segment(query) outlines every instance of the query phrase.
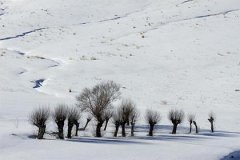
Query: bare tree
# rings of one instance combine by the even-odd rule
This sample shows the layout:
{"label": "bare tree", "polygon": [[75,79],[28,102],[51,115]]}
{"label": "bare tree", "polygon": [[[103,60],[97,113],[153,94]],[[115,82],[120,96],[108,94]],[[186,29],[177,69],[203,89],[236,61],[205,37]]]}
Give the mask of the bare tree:
{"label": "bare tree", "polygon": [[129,124],[130,116],[133,112],[135,109],[135,105],[131,100],[127,99],[126,100],[122,100],[122,101],[118,109],[118,110],[120,117],[120,124],[122,128],[122,137],[126,137],[126,134],[125,127],[128,122]]}
{"label": "bare tree", "polygon": [[120,86],[112,81],[106,81],[108,82],[103,82],[93,87],[92,89],[86,88],[83,91],[77,98],[78,104],[79,102],[79,107],[84,111],[86,111],[92,115],[95,119],[97,121],[96,132],[96,137],[101,137],[101,128],[105,120],[104,118],[105,112],[107,112],[111,107],[111,103],[117,99],[120,95]]}
{"label": "bare tree", "polygon": [[191,114],[189,114],[188,117],[188,121],[190,125],[189,133],[193,132],[192,131],[192,124],[195,119],[195,115]]}
{"label": "bare tree", "polygon": [[131,131],[131,136],[134,136],[134,133],[135,129],[134,131],[135,127],[135,124],[138,119],[140,115],[138,110],[135,108],[131,114],[130,117]]}
{"label": "bare tree", "polygon": [[214,124],[216,117],[214,113],[212,112],[210,112],[209,115],[208,121],[210,122],[211,126],[211,132],[214,132]]}
{"label": "bare tree", "polygon": [[72,129],[75,124],[76,127],[76,131],[75,136],[78,136],[79,124],[80,115],[80,111],[76,108],[75,107],[70,109],[69,108],[68,119],[68,132],[67,136],[68,138],[72,138]]}
{"label": "bare tree", "polygon": [[113,122],[115,126],[114,137],[117,137],[118,132],[121,122],[120,113],[119,115],[119,110],[115,110],[117,111],[113,112]]}
{"label": "bare tree", "polygon": [[93,116],[89,115],[88,114],[86,122],[84,127],[79,129],[79,130],[83,130],[84,131],[87,127],[89,123],[92,119],[92,117]]}
{"label": "bare tree", "polygon": [[170,110],[168,117],[171,122],[172,122],[173,126],[172,134],[176,134],[177,128],[177,127],[181,122],[182,124],[182,122],[184,118],[184,112],[181,110]]}
{"label": "bare tree", "polygon": [[155,110],[147,109],[145,116],[145,118],[149,125],[150,125],[149,130],[149,134],[147,135],[152,136],[153,136],[154,126],[158,123],[160,122],[161,118],[160,114],[159,112]]}
{"label": "bare tree", "polygon": [[66,105],[62,104],[58,105],[55,109],[53,113],[53,118],[56,123],[58,127],[58,136],[60,139],[64,139],[64,123],[67,117],[68,113],[68,107]]}
{"label": "bare tree", "polygon": [[196,121],[193,121],[194,127],[195,125],[196,135],[199,131],[198,130],[198,127]]}
{"label": "bare tree", "polygon": [[37,138],[39,139],[43,139],[43,137],[45,133],[46,127],[46,123],[50,116],[50,112],[49,108],[40,107],[40,108],[34,110],[31,114],[29,118],[30,122],[37,127],[38,127],[38,133]]}
{"label": "bare tree", "polygon": [[107,110],[109,111],[106,111],[104,115],[105,123],[104,131],[106,131],[107,126],[109,121],[113,114],[112,110]]}

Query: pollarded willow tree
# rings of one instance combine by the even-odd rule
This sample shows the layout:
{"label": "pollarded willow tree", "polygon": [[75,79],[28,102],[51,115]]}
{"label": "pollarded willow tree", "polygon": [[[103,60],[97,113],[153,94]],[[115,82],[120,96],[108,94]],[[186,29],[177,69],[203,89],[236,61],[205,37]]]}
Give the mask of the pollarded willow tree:
{"label": "pollarded willow tree", "polygon": [[135,108],[131,114],[130,117],[131,131],[131,136],[134,136],[135,128],[136,121],[137,121],[140,116],[140,112]]}
{"label": "pollarded willow tree", "polygon": [[158,123],[160,122],[161,118],[161,116],[159,112],[155,110],[148,109],[148,110],[146,111],[145,118],[148,123],[150,127],[149,128],[149,134],[147,135],[152,136],[153,136],[154,126]]}
{"label": "pollarded willow tree", "polygon": [[53,113],[52,115],[54,120],[58,127],[58,136],[60,139],[64,139],[64,124],[66,119],[68,115],[68,109],[67,105],[63,104],[58,105],[56,108],[55,108]]}
{"label": "pollarded willow tree", "polygon": [[121,118],[119,117],[121,117],[118,109],[113,112],[112,121],[115,126],[114,137],[117,137],[118,132],[121,122]]}
{"label": "pollarded willow tree", "polygon": [[120,95],[120,85],[119,85],[112,81],[106,81],[108,82],[103,82],[99,84],[98,84],[92,88],[85,88],[82,92],[77,98],[78,104],[82,111],[85,111],[89,113],[94,117],[97,122],[96,129],[96,137],[101,137],[101,129],[103,124],[105,120],[105,113],[109,111],[109,108],[110,110],[112,106],[111,103],[118,99]]}
{"label": "pollarded willow tree", "polygon": [[44,133],[45,135],[46,127],[46,123],[50,116],[50,112],[49,108],[44,107],[40,107],[40,108],[34,110],[31,114],[29,118],[30,122],[35,126],[38,127],[38,133],[37,138],[39,139],[43,139]]}
{"label": "pollarded willow tree", "polygon": [[68,112],[68,118],[67,116],[68,122],[68,132],[67,136],[68,138],[72,138],[72,129],[74,126],[75,124],[76,128],[75,136],[78,136],[79,125],[80,113],[79,109],[74,107],[72,108],[70,108]]}
{"label": "pollarded willow tree", "polygon": [[177,128],[178,125],[181,124],[184,118],[184,112],[181,110],[170,110],[169,113],[168,117],[170,121],[171,121],[173,125],[172,134],[176,134]]}
{"label": "pollarded willow tree", "polygon": [[190,134],[192,131],[192,124],[195,119],[195,115],[193,114],[189,114],[188,117],[188,121],[190,125],[189,132]]}
{"label": "pollarded willow tree", "polygon": [[130,117],[132,114],[136,109],[135,105],[130,99],[126,99],[122,101],[118,109],[118,113],[120,117],[120,124],[122,128],[122,137],[125,137],[126,135],[126,133],[125,128],[127,123],[128,125],[130,121]]}
{"label": "pollarded willow tree", "polygon": [[211,131],[213,134],[214,130],[214,123],[216,119],[216,117],[214,113],[212,112],[210,112],[209,115],[208,121],[210,122],[211,126]]}

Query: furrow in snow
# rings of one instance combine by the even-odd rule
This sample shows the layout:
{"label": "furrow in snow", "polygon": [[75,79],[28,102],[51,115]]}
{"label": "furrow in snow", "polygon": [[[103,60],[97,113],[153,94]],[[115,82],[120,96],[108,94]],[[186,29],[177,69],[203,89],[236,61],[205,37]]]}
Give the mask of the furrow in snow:
{"label": "furrow in snow", "polygon": [[140,32],[145,33],[155,30],[159,29],[159,27],[167,25],[174,23],[182,22],[184,21],[188,21],[196,19],[206,18],[211,17],[222,15],[225,16],[225,15],[230,13],[232,12],[239,11],[240,9],[231,9],[233,10],[229,10],[216,13],[211,14],[201,15],[193,17],[181,19],[175,20],[173,21],[161,22],[156,25],[152,28],[136,32],[131,33],[126,35],[124,35],[115,39],[116,40],[121,38],[126,37],[130,35],[135,34]]}
{"label": "furrow in snow", "polygon": [[2,38],[0,38],[0,41],[2,41],[14,39],[26,36],[26,35],[39,31],[46,29],[48,28],[37,28],[39,29],[35,29],[30,31],[24,32],[20,34],[13,36],[6,37]]}

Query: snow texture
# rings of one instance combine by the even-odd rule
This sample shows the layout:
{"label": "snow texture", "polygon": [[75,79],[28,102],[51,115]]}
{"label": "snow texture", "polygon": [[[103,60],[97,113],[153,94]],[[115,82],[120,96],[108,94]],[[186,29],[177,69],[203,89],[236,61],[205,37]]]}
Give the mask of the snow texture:
{"label": "snow texture", "polygon": [[[119,1],[113,0],[0,0],[0,160],[62,160],[66,159],[113,160],[127,159],[150,160],[202,160],[239,159],[240,141],[240,48],[240,0],[123,0]],[[136,136],[131,138],[127,127],[127,138],[120,137],[112,138],[114,128],[112,121],[101,139],[93,136],[95,122],[93,120],[86,131],[80,131],[80,136],[60,141],[51,133],[56,131],[57,127],[50,119],[47,126],[47,133],[44,140],[39,141],[33,136],[36,132],[36,128],[29,123],[28,116],[33,109],[42,106],[48,106],[52,109],[58,104],[63,103],[71,106],[76,105],[76,96],[86,87],[90,87],[105,80],[113,80],[121,85],[122,98],[131,98],[136,104],[141,113],[141,117],[136,126]],[[173,108],[183,109],[186,114],[193,113],[200,128],[200,134],[188,134],[189,125],[186,118],[179,128],[176,135],[171,135],[171,124],[167,117],[168,111]],[[156,129],[153,137],[147,137],[148,127],[144,119],[144,113],[147,108],[157,109],[163,117]],[[216,116],[216,133],[210,133],[210,125],[207,119],[212,110]],[[84,126],[85,120],[84,114],[81,120],[80,127]]]}

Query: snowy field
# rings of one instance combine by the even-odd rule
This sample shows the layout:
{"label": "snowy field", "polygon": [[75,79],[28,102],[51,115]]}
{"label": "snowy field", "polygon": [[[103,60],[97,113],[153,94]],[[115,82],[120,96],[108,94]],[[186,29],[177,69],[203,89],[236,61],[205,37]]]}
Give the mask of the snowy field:
{"label": "snowy field", "polygon": [[[240,0],[234,0],[102,0],[0,0],[0,160],[62,160],[66,159],[99,160],[190,160],[200,160],[239,159],[240,142]],[[75,97],[85,88],[107,80],[112,80],[122,85],[122,97],[132,98],[141,112],[141,120],[137,122],[136,137],[124,137],[112,138],[113,124],[106,130],[102,139],[93,137],[92,133],[94,123],[92,122],[87,131],[80,132],[80,136],[72,139],[58,140],[52,136],[46,135],[46,140],[38,140],[30,137],[37,131],[29,122],[28,117],[31,111],[41,105],[47,105],[53,108],[60,103],[75,105],[76,101]],[[187,134],[189,125],[186,118],[176,135],[171,135],[171,124],[167,117],[167,112],[173,108],[183,109],[186,114],[193,112],[200,127],[200,134]],[[155,137],[147,137],[148,126],[144,120],[144,113],[147,108],[157,109],[162,114],[162,119],[155,131]],[[207,119],[212,110],[216,115],[216,133],[210,133],[210,125]],[[47,131],[56,131],[56,125],[49,120]],[[82,117],[81,127],[85,123]]]}

